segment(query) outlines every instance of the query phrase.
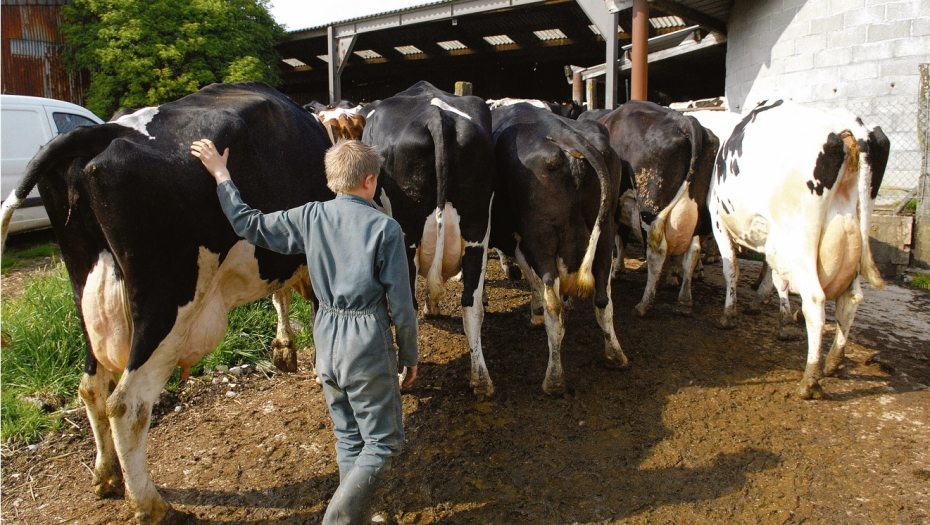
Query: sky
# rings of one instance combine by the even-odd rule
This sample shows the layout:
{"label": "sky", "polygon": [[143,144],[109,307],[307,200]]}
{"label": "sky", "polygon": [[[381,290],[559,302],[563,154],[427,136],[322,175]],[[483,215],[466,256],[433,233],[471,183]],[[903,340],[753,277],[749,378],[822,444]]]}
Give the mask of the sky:
{"label": "sky", "polygon": [[333,22],[382,13],[403,8],[433,3],[437,0],[271,0],[270,12],[278,23],[286,26],[287,31],[291,31],[324,25]]}

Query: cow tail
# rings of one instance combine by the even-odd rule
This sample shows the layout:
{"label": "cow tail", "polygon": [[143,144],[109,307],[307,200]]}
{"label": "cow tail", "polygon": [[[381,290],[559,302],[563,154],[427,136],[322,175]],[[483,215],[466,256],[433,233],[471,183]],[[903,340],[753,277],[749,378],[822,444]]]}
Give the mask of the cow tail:
{"label": "cow tail", "polygon": [[583,156],[595,171],[599,181],[601,192],[598,214],[581,264],[578,273],[576,293],[581,297],[588,297],[593,292],[595,285],[592,269],[598,241],[601,233],[602,225],[611,220],[610,213],[610,197],[612,193],[612,186],[607,165],[603,157],[587,140],[584,136],[576,133],[571,134],[579,139],[572,144]]}
{"label": "cow tail", "polygon": [[99,126],[79,127],[72,131],[58,136],[42,147],[28,164],[24,175],[19,184],[0,206],[0,253],[3,253],[13,212],[20,207],[28,195],[43,177],[50,173],[60,164],[77,158],[91,158],[97,156],[115,139],[132,130],[120,125],[104,124]]}
{"label": "cow tail", "polygon": [[453,118],[446,112],[439,110],[437,119],[431,119],[429,129],[434,142],[435,166],[437,188],[436,229],[437,235],[434,256],[427,274],[427,285],[431,297],[436,297],[442,293],[443,282],[442,275],[442,262],[445,248],[444,244],[445,236],[445,210],[448,197],[447,192],[449,181],[449,168],[456,160],[453,153],[456,133]]}
{"label": "cow tail", "polygon": [[689,139],[691,146],[691,155],[688,174],[687,173],[686,181],[690,182],[694,175],[697,163],[699,159],[703,146],[703,139],[704,133],[701,125],[694,117],[688,116],[683,116],[679,124],[681,129]]}
{"label": "cow tail", "polygon": [[[870,222],[874,195],[876,195],[883,176],[890,143],[879,127],[869,135],[868,143],[850,144],[849,153],[857,155],[858,165],[859,222],[862,247],[860,261],[860,272],[872,286],[879,289],[884,288],[884,282],[872,257],[869,240],[870,236]],[[877,175],[877,183],[872,179]]]}

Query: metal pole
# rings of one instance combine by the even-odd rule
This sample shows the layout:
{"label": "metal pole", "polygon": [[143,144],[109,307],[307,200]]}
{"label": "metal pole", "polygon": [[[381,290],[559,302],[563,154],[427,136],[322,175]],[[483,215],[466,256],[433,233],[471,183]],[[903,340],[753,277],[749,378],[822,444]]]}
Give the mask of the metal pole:
{"label": "metal pole", "polygon": [[597,79],[587,79],[587,109],[592,110],[597,108]]}
{"label": "metal pole", "polygon": [[634,0],[633,4],[632,43],[631,100],[647,100],[648,45],[649,22],[648,17],[648,0]]}
{"label": "metal pole", "polygon": [[327,28],[329,65],[328,69],[329,83],[329,91],[330,103],[334,104],[341,99],[340,59],[338,51],[338,46],[334,32],[334,26],[330,25]]}
{"label": "metal pole", "polygon": [[584,88],[583,83],[582,76],[580,72],[575,72],[572,76],[572,97],[574,102],[579,105],[582,105],[584,100]]}
{"label": "metal pole", "polygon": [[915,221],[916,232],[914,236],[914,249],[912,253],[913,265],[925,269],[930,269],[930,64],[919,64],[920,82],[918,104],[918,137],[922,158],[917,207]]}
{"label": "metal pole", "polygon": [[618,17],[618,13],[608,13],[608,25],[612,28],[609,34],[604,35],[606,42],[606,59],[605,63],[606,67],[605,78],[605,109],[614,109],[616,105],[617,83],[618,76],[617,71],[617,62],[619,55],[619,41],[618,34],[619,30]]}

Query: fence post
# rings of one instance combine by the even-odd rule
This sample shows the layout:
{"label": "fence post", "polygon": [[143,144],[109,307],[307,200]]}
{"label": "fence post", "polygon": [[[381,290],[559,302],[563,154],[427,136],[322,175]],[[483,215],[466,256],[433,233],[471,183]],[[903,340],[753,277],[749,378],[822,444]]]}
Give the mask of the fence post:
{"label": "fence post", "polygon": [[455,94],[459,96],[468,96],[472,95],[472,90],[473,88],[472,83],[468,82],[461,81],[455,83]]}
{"label": "fence post", "polygon": [[913,265],[925,269],[930,269],[930,64],[919,64],[920,76],[920,83],[918,103],[918,121],[917,125],[919,146],[921,153],[921,172],[919,182],[918,201],[915,220],[916,230],[912,255]]}

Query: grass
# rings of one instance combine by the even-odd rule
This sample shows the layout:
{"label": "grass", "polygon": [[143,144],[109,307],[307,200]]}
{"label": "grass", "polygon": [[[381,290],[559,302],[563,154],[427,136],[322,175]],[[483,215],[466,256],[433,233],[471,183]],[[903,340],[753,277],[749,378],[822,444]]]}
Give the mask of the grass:
{"label": "grass", "polygon": [[0,264],[0,273],[6,273],[10,270],[22,267],[34,262],[36,259],[57,256],[59,252],[58,246],[52,244],[44,244],[20,250],[12,249],[3,254]]}
{"label": "grass", "polygon": [[[4,344],[0,359],[2,404],[0,408],[0,438],[7,445],[23,445],[39,441],[46,433],[60,429],[60,415],[44,411],[23,398],[39,399],[54,407],[77,407],[76,391],[82,375],[85,357],[85,344],[67,273],[63,264],[56,261],[49,272],[37,274],[26,281],[22,297],[3,301],[1,312]],[[229,330],[217,349],[192,368],[192,375],[201,375],[219,365],[231,366],[268,360],[268,346],[275,336],[276,316],[270,297],[237,308],[228,314]],[[312,304],[296,296],[289,314],[308,326]],[[295,343],[299,349],[313,343],[309,329],[297,334]],[[174,389],[179,385],[179,373],[177,369],[167,387]]]}
{"label": "grass", "polygon": [[924,274],[915,274],[913,280],[911,284],[913,287],[928,290],[930,290],[930,275]]}

